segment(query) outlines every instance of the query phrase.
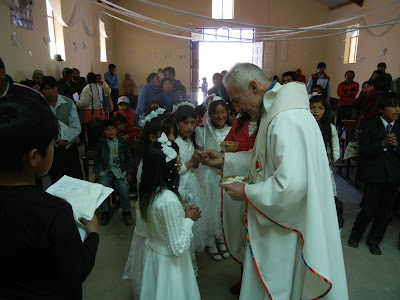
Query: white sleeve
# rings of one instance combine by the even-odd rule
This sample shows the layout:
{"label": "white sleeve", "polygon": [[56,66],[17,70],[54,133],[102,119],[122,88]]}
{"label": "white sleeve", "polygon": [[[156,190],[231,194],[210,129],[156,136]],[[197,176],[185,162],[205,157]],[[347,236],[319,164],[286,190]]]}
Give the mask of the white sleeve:
{"label": "white sleeve", "polygon": [[196,130],[195,137],[196,143],[200,148],[204,149],[205,145],[204,137],[204,133],[206,129],[203,127],[196,127],[195,132]]}
{"label": "white sleeve", "polygon": [[[169,199],[159,206],[158,205],[157,210],[155,213],[161,221],[162,225],[165,229],[167,236],[167,241],[169,250],[175,255],[178,256],[184,252],[190,247],[191,241],[193,237],[192,229],[194,221],[188,218],[185,218],[183,210],[182,205],[175,195],[176,200]],[[172,197],[168,195],[167,197]]]}
{"label": "white sleeve", "polygon": [[89,105],[90,101],[92,97],[92,94],[89,85],[87,85],[82,91],[82,92],[80,96],[80,100],[77,102],[76,103],[77,108],[82,109],[86,109]]}
{"label": "white sleeve", "polygon": [[331,164],[337,161],[340,157],[340,148],[338,134],[336,129],[334,125],[332,124],[331,123],[332,137],[332,149],[333,151]]}

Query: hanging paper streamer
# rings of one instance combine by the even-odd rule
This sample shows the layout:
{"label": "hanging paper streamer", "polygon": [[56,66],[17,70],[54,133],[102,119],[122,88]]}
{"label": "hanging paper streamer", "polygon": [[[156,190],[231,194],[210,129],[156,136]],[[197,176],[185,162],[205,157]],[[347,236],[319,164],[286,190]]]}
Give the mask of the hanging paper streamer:
{"label": "hanging paper streamer", "polygon": [[78,43],[77,42],[73,42],[74,48],[74,52],[77,53],[78,53],[79,49],[78,48]]}
{"label": "hanging paper streamer", "polygon": [[12,33],[12,38],[14,42],[14,46],[15,45],[20,48],[21,44],[21,39],[17,33],[15,32]]}
{"label": "hanging paper streamer", "polygon": [[44,39],[43,40],[46,46],[49,47],[51,41],[50,37],[46,36],[42,38]]}
{"label": "hanging paper streamer", "polygon": [[[344,34],[351,31],[386,26],[392,27],[385,30],[386,34],[395,25],[400,23],[400,15],[396,18],[372,25],[366,25],[363,17],[369,15],[400,5],[400,1],[391,4],[366,13],[362,11],[360,14],[323,24],[305,27],[295,28],[271,26],[260,25],[236,22],[227,20],[218,20],[218,22],[223,23],[255,28],[263,28],[269,30],[275,29],[266,33],[257,32],[254,39],[248,40],[252,42],[257,41],[275,41],[279,40],[283,41],[292,40],[304,40],[332,36]],[[139,28],[159,34],[172,37],[197,41],[203,40],[202,36],[207,35],[206,33],[201,33],[200,36],[194,34],[195,30],[191,28],[181,27],[163,22],[143,16],[117,5],[112,2],[106,0],[100,1],[103,3],[98,3],[94,0],[88,0],[92,3],[107,9],[136,20],[171,29],[176,29],[182,31],[178,34],[173,34],[151,29],[125,20],[105,12],[103,13],[113,18]],[[171,8],[145,0],[137,0],[140,2],[178,13],[208,20],[217,21],[210,17],[189,13],[184,11]],[[365,25],[359,26],[355,29],[346,27],[329,27],[338,24],[348,22],[355,19],[359,19],[359,22],[363,21]],[[292,38],[289,36],[319,31],[338,31],[342,31],[327,34]],[[181,36],[182,32],[187,32],[190,36]],[[236,42],[230,38],[227,42]],[[227,36],[217,35],[219,37],[225,37]]]}
{"label": "hanging paper streamer", "polygon": [[[72,27],[77,23],[78,19],[79,16],[80,18],[83,26],[86,33],[89,37],[94,37],[99,29],[98,22],[100,19],[99,15],[97,15],[95,26],[92,32],[91,30],[90,30],[85,17],[83,14],[78,1],[75,4],[73,13],[70,20],[67,25],[67,23],[63,20],[61,13],[54,0],[46,0],[46,1],[50,6],[53,12],[54,16],[60,24],[64,27]],[[108,36],[105,31],[104,26],[103,27],[100,31],[100,32],[104,37],[108,38]]]}

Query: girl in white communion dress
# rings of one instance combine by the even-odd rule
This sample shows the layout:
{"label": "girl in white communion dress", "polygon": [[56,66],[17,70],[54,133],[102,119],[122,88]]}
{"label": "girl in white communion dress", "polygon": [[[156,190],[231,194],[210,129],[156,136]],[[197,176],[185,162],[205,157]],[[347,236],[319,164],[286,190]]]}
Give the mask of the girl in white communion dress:
{"label": "girl in white communion dress", "polygon": [[152,299],[174,300],[201,299],[191,257],[190,248],[193,237],[192,228],[194,223],[200,216],[200,209],[194,206],[187,206],[183,208],[180,195],[178,191],[179,181],[179,169],[181,165],[177,154],[179,150],[176,144],[172,144],[163,132],[157,142],[150,143],[143,154],[143,169],[139,191],[140,203],[140,212],[143,219],[147,221],[148,236],[146,242],[145,257],[140,298],[143,300]]}
{"label": "girl in white communion dress", "polygon": [[[131,279],[134,298],[135,300],[139,299],[141,287],[144,262],[145,240],[148,235],[146,222],[141,218],[140,209],[140,197],[136,202],[135,206],[136,216],[136,224],[132,240],[130,251],[128,255],[127,262],[123,274],[123,279]],[[153,118],[148,118],[140,139],[136,148],[136,157],[138,165],[137,177],[137,189],[139,192],[139,185],[141,180],[142,170],[142,159],[144,151],[149,144],[155,141],[160,137],[162,133],[165,133],[170,141],[174,141],[175,139],[176,129],[174,121],[170,115],[164,114],[165,109],[159,109],[153,112]],[[197,266],[194,258],[194,264],[197,271]]]}
{"label": "girl in white communion dress", "polygon": [[[179,146],[180,159],[182,164],[179,172],[180,178],[180,188],[189,192],[193,196],[189,203],[198,207],[202,210],[203,216],[209,213],[209,209],[205,208],[206,203],[203,192],[194,171],[199,166],[200,160],[200,156],[197,150],[197,145],[195,141],[196,115],[193,103],[187,102],[183,102],[176,107],[175,108],[174,116],[178,130],[178,135],[174,142]],[[194,250],[201,252],[209,244],[212,238],[208,229],[211,225],[207,224],[203,218],[195,224],[193,229],[194,239]]]}
{"label": "girl in white communion dress", "polygon": [[[203,213],[203,221],[208,225],[207,230],[212,237],[207,246],[211,258],[216,261],[220,261],[223,258],[228,258],[230,255],[225,245],[222,233],[221,216],[221,189],[218,184],[221,177],[219,174],[220,170],[204,165],[200,165],[196,172],[201,187],[204,192],[207,203],[202,209]],[[232,124],[229,118],[230,113],[229,106],[222,98],[211,94],[207,99],[207,105],[208,109],[203,119],[204,127],[196,127],[196,142],[201,149],[213,149],[221,152],[220,145],[225,139],[231,128]]]}

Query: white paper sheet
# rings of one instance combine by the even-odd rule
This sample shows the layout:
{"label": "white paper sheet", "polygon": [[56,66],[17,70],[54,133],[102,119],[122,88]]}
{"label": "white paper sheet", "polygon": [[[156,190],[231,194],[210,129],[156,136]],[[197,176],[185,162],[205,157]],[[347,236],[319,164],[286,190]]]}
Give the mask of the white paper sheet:
{"label": "white paper sheet", "polygon": [[328,80],[326,79],[318,79],[316,84],[319,85],[324,89],[325,89],[328,83]]}
{"label": "white paper sheet", "polygon": [[79,97],[78,92],[75,93],[71,96],[73,96],[73,100],[76,102],[78,102],[80,100]]}
{"label": "white paper sheet", "polygon": [[89,182],[64,175],[63,177],[47,189],[46,192],[52,195],[62,198],[71,204],[74,214],[75,221],[78,227],[82,241],[84,240],[86,233],[83,225],[77,220],[81,217],[90,220],[93,218],[95,211],[108,196],[113,192],[112,188],[102,186],[102,185]]}

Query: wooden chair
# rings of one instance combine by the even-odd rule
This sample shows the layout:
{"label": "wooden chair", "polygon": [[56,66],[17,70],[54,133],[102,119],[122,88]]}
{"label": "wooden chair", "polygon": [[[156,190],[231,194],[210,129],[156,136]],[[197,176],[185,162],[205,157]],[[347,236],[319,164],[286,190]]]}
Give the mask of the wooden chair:
{"label": "wooden chair", "polygon": [[94,165],[94,161],[97,141],[102,135],[103,121],[98,118],[94,118],[87,122],[88,123],[83,123],[82,126],[85,131],[84,138],[85,136],[85,152],[83,157],[82,157],[85,175],[85,179],[89,182],[89,167]]}
{"label": "wooden chair", "polygon": [[[346,137],[344,142],[341,146],[341,158],[342,164],[336,165],[337,169],[337,174],[341,176],[344,179],[355,187],[358,188],[359,185],[357,181],[357,170],[356,157],[349,158],[344,162],[343,155],[344,157],[344,152],[348,144],[354,139],[355,135],[355,130],[358,125],[358,120],[344,120],[344,128]],[[354,167],[354,172],[353,179],[349,171]]]}

